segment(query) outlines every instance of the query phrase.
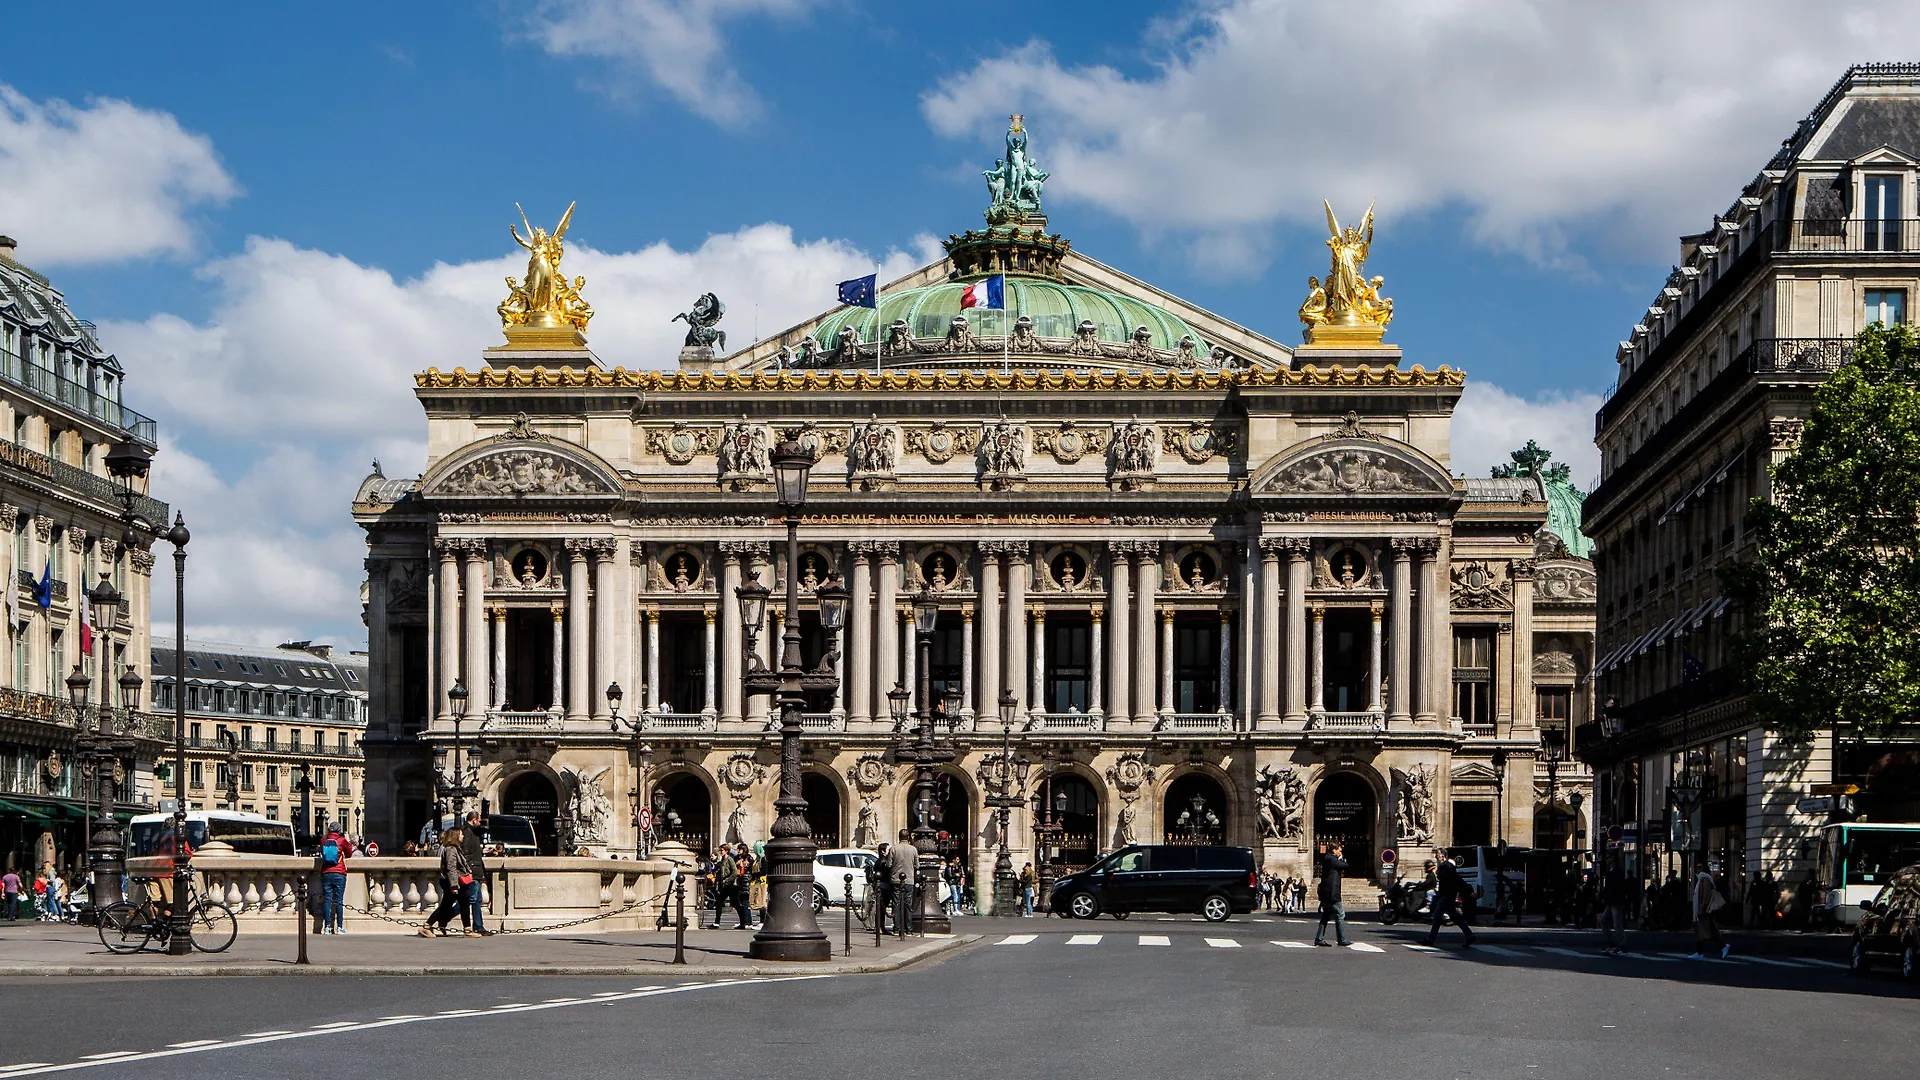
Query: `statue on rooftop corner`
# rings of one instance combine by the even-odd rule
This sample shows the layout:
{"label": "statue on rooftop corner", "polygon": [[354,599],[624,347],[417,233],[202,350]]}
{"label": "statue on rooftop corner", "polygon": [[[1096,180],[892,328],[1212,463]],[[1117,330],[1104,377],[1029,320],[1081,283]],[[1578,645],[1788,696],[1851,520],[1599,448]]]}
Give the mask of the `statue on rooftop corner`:
{"label": "statue on rooftop corner", "polygon": [[516,203],[528,232],[523,238],[516,227],[510,226],[510,233],[519,245],[528,250],[529,260],[524,285],[511,276],[505,279],[511,293],[496,307],[505,328],[520,326],[547,329],[569,327],[583,332],[593,314],[592,308],[578,293],[585,284],[585,277],[577,277],[570,283],[559,270],[564,251],[563,240],[576,204],[570,204],[552,234],[530,224],[522,208]]}
{"label": "statue on rooftop corner", "polygon": [[672,321],[686,321],[689,327],[684,344],[690,348],[703,348],[717,346],[721,349],[725,348],[725,332],[714,328],[723,317],[725,312],[724,305],[714,293],[707,292],[697,299],[691,311],[677,314]]}
{"label": "statue on rooftop corner", "polygon": [[984,173],[989,186],[991,202],[986,215],[990,224],[1000,224],[1043,215],[1041,198],[1043,186],[1050,174],[1041,168],[1029,155],[1023,115],[1015,114],[1010,119],[1010,127],[1006,137],[1006,152],[1004,157],[996,160],[994,168]]}
{"label": "statue on rooftop corner", "polygon": [[1341,227],[1329,203],[1323,200],[1330,234],[1326,242],[1330,250],[1330,269],[1325,281],[1309,278],[1309,294],[1298,313],[1308,330],[1308,340],[1337,336],[1345,340],[1368,337],[1376,342],[1393,315],[1393,301],[1380,295],[1384,277],[1367,278],[1363,272],[1373,236],[1373,209],[1370,205],[1359,227]]}

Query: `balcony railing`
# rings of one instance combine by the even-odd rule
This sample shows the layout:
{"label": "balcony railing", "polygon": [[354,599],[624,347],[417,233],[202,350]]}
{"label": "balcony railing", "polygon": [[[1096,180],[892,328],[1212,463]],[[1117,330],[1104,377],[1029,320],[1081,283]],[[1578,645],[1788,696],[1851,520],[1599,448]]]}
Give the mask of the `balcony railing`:
{"label": "balcony railing", "polygon": [[1795,252],[1874,253],[1899,253],[1920,251],[1920,219],[1859,220],[1855,219],[1800,219],[1787,222],[1788,234],[1780,249]]}
{"label": "balcony railing", "polygon": [[31,363],[11,351],[0,350],[0,379],[23,389],[49,402],[99,421],[105,425],[123,432],[151,448],[157,446],[157,428],[155,421],[57,372]]}
{"label": "balcony railing", "polygon": [[1831,373],[1851,359],[1855,342],[1850,338],[1758,339],[1741,352],[1738,363],[1748,371],[1758,374]]}
{"label": "balcony railing", "polygon": [[1163,731],[1186,733],[1215,733],[1231,731],[1233,721],[1233,714],[1221,712],[1200,713],[1163,713],[1157,729]]}
{"label": "balcony railing", "polygon": [[1035,712],[1029,714],[1028,730],[1051,732],[1098,732],[1103,730],[1102,717],[1096,714],[1075,712]]}
{"label": "balcony railing", "polygon": [[716,730],[717,719],[704,713],[675,713],[653,712],[642,714],[642,729],[646,731],[671,732],[704,732]]}
{"label": "balcony railing", "polygon": [[102,712],[107,711],[106,730],[145,739],[171,740],[174,728],[171,718],[146,712],[114,709],[103,710],[102,706],[91,704],[75,707],[64,698],[10,688],[0,688],[0,717],[28,720],[60,727],[76,729],[83,724],[90,729],[99,727]]}
{"label": "balcony railing", "polygon": [[555,713],[546,711],[522,712],[500,710],[488,712],[482,726],[482,732],[554,732],[561,729],[561,718]]}
{"label": "balcony railing", "polygon": [[[100,476],[11,442],[0,441],[0,464],[109,505],[119,506],[122,499],[122,486],[111,478]],[[135,495],[134,511],[152,523],[166,523],[170,509],[167,504],[143,495]]]}
{"label": "balcony railing", "polygon": [[1370,712],[1325,712],[1309,720],[1309,730],[1348,733],[1372,733],[1384,730],[1384,720],[1379,714]]}
{"label": "balcony railing", "polygon": [[846,731],[845,713],[801,713],[803,731],[815,733],[830,733]]}

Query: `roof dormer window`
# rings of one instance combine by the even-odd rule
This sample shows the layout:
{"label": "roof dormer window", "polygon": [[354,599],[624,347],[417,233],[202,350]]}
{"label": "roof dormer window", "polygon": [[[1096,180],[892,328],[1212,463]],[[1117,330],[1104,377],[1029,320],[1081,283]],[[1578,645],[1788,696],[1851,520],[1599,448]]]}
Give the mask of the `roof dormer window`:
{"label": "roof dormer window", "polygon": [[1902,240],[1902,178],[1897,175],[1868,175],[1864,180],[1862,214],[1864,225],[1864,249],[1868,251],[1904,251]]}

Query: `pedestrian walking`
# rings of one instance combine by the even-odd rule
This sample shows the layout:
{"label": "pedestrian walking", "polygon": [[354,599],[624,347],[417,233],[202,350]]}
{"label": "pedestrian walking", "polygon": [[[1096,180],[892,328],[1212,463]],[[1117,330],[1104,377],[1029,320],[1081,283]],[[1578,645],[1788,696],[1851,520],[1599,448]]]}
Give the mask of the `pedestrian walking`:
{"label": "pedestrian walking", "polygon": [[[435,937],[436,927],[442,936],[446,934],[466,895],[466,888],[475,880],[462,849],[465,833],[458,827],[446,830],[441,836],[441,849],[439,878],[440,896],[438,905],[418,932],[421,937]],[[472,931],[468,930],[466,936],[479,936]]]}
{"label": "pedestrian walking", "polygon": [[345,934],[344,919],[344,908],[347,877],[346,860],[353,852],[353,845],[334,827],[328,831],[320,847],[321,876],[321,934]]}
{"label": "pedestrian walking", "polygon": [[890,870],[889,843],[882,841],[877,846],[877,860],[868,868],[869,886],[875,897],[875,914],[881,933],[888,933],[888,925],[893,908],[894,886]]}
{"label": "pedestrian walking", "polygon": [[1336,841],[1328,846],[1320,861],[1321,876],[1319,886],[1320,920],[1314,946],[1328,946],[1324,938],[1329,920],[1335,924],[1337,945],[1343,948],[1350,945],[1346,931],[1345,912],[1341,889],[1342,877],[1349,864],[1343,857],[1343,845]]}
{"label": "pedestrian walking", "polygon": [[1030,861],[1024,863],[1018,878],[1022,901],[1022,916],[1029,918],[1033,917],[1037,879],[1033,865]]}
{"label": "pedestrian walking", "polygon": [[481,813],[477,809],[467,812],[463,843],[463,853],[466,857],[473,880],[467,889],[462,910],[462,920],[465,927],[483,937],[490,934],[484,923],[484,892],[487,872]]}
{"label": "pedestrian walking", "polygon": [[65,884],[58,872],[49,867],[47,873],[46,907],[50,921],[63,921],[65,916]]}
{"label": "pedestrian walking", "polygon": [[751,850],[744,842],[736,849],[734,857],[735,871],[731,901],[738,921],[735,930],[751,930],[756,928],[752,907],[752,889],[755,873],[755,861]]}
{"label": "pedestrian walking", "polygon": [[36,912],[36,918],[40,921],[49,921],[49,915],[47,905],[47,872],[44,868],[35,873],[34,879],[31,885],[32,893],[32,903]]}
{"label": "pedestrian walking", "polygon": [[710,873],[710,891],[713,904],[713,918],[712,929],[718,930],[723,928],[722,913],[729,900],[736,868],[731,845],[723,842],[714,856]]}
{"label": "pedestrian walking", "polygon": [[1730,945],[1722,940],[1714,915],[1726,904],[1725,897],[1721,894],[1709,869],[1703,864],[1694,878],[1691,890],[1692,916],[1696,940],[1695,949],[1689,958],[1696,959],[1711,957],[1716,950],[1719,958],[1725,958],[1730,952]]}
{"label": "pedestrian walking", "polygon": [[887,870],[894,884],[896,910],[895,925],[896,932],[905,932],[911,923],[917,877],[918,851],[909,840],[906,830],[901,830],[899,841],[889,849]]}
{"label": "pedestrian walking", "polygon": [[1292,911],[1297,914],[1304,912],[1304,908],[1306,893],[1306,881],[1304,877],[1296,877],[1293,882],[1292,899]]}
{"label": "pedestrian walking", "polygon": [[1602,927],[1606,942],[1605,952],[1610,955],[1622,955],[1626,953],[1628,909],[1633,891],[1626,877],[1617,854],[1608,853],[1599,887],[1602,910]]}
{"label": "pedestrian walking", "polygon": [[19,903],[21,892],[21,880],[17,873],[10,869],[0,876],[0,900],[4,900],[7,921],[17,921]]}
{"label": "pedestrian walking", "polygon": [[1474,898],[1470,888],[1460,874],[1451,857],[1443,851],[1439,854],[1430,930],[1423,942],[1429,946],[1436,945],[1439,931],[1449,918],[1463,932],[1463,948],[1471,948],[1475,935],[1461,911],[1461,903],[1472,903]]}

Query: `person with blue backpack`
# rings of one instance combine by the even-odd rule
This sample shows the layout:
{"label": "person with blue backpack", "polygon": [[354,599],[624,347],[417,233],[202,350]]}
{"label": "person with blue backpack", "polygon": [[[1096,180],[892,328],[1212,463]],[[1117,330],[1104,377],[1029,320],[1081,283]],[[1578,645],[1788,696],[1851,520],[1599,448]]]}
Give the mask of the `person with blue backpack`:
{"label": "person with blue backpack", "polygon": [[344,919],[344,905],[347,877],[345,861],[353,852],[353,845],[336,828],[330,828],[320,847],[321,879],[321,933],[345,934]]}

